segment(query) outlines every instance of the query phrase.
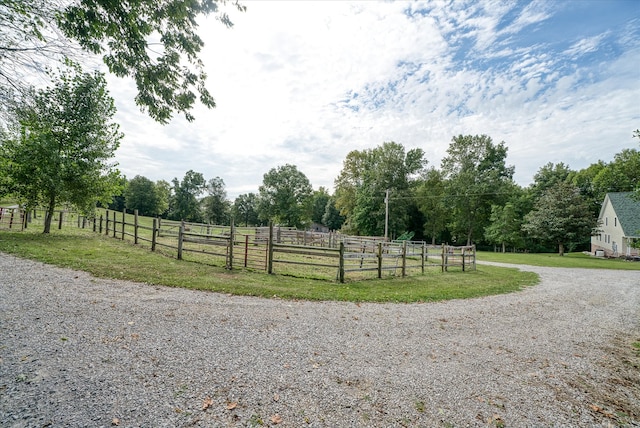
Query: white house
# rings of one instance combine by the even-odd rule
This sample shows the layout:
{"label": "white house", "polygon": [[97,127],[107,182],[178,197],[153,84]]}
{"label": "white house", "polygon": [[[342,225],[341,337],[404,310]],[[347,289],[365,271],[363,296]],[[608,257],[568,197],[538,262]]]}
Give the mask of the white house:
{"label": "white house", "polygon": [[633,192],[618,192],[606,194],[599,216],[600,226],[600,234],[591,237],[591,250],[593,254],[609,256],[615,257],[620,256],[638,256],[640,251],[636,248],[632,248],[631,243],[635,240],[640,240],[640,201],[633,198]]}

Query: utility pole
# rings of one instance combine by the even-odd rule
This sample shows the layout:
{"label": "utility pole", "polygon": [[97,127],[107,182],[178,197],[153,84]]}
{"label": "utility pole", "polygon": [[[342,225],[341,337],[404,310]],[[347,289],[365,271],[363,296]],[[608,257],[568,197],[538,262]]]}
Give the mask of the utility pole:
{"label": "utility pole", "polygon": [[384,203],[385,201],[385,229],[384,233],[385,241],[388,241],[388,230],[389,210],[389,188],[388,190],[387,188]]}

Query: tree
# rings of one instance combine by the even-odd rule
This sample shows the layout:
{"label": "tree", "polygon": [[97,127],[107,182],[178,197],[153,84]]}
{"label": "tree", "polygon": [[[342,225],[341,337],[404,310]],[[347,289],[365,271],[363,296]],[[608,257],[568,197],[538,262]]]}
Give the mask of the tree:
{"label": "tree", "polygon": [[11,191],[29,208],[41,204],[46,206],[44,233],[49,233],[54,210],[57,204],[68,203],[87,213],[91,213],[97,201],[102,201],[105,205],[116,191],[119,172],[110,161],[122,137],[117,124],[110,122],[115,113],[114,100],[108,95],[104,76],[98,72],[82,73],[78,67],[68,64],[68,68],[52,75],[56,85],[33,92],[31,99],[26,99],[11,112],[15,120],[10,138],[1,143],[1,157],[5,158],[4,170],[0,174],[6,176]]}
{"label": "tree", "polygon": [[430,168],[426,173],[424,178],[420,180],[415,192],[415,196],[417,205],[425,220],[423,226],[426,236],[430,236],[432,245],[435,245],[436,239],[446,228],[449,212],[445,204],[445,194],[446,184],[442,172],[434,168]]}
{"label": "tree", "polygon": [[411,188],[417,175],[423,172],[426,162],[423,150],[418,148],[406,151],[403,145],[393,142],[386,142],[374,149],[350,152],[343,163],[343,169],[335,182],[336,188],[336,206],[346,219],[344,228],[351,233],[367,235],[380,235],[384,234],[386,209],[385,204],[386,191],[390,190],[389,209],[389,228],[391,234],[404,232],[408,224],[408,214],[413,203]]}
{"label": "tree", "polygon": [[538,170],[538,171],[534,176],[534,182],[531,188],[534,198],[538,198],[545,193],[547,189],[553,187],[558,183],[567,181],[572,174],[572,170],[568,166],[561,162],[556,164],[549,162]]}
{"label": "tree", "polygon": [[220,177],[216,177],[208,181],[206,186],[206,190],[208,194],[202,201],[202,205],[205,219],[208,223],[220,225],[229,223],[231,206],[227,198],[224,181]]}
{"label": "tree", "polygon": [[[73,2],[59,2],[40,0],[3,0],[0,5],[0,87],[6,89],[5,98],[24,88],[21,82],[25,74],[43,71],[51,62],[68,56],[76,47],[90,54],[101,55],[110,72],[119,77],[133,77],[139,90],[135,102],[158,122],[167,123],[174,111],[184,114],[188,121],[194,120],[191,111],[197,99],[210,109],[216,105],[205,86],[206,76],[199,54],[205,42],[196,33],[198,16],[214,14],[221,23],[230,28],[232,24],[227,14],[220,12],[219,4],[227,1],[205,0],[184,0],[166,1],[144,0],[77,0]],[[233,4],[240,12],[247,9],[234,0]]]}
{"label": "tree", "polygon": [[601,189],[596,189],[594,181],[595,177],[604,169],[606,168],[606,164],[600,160],[597,162],[592,164],[588,167],[572,173],[568,179],[568,181],[579,188],[581,194],[587,201],[594,216],[597,217],[599,213],[606,192],[602,193]]}
{"label": "tree", "polygon": [[335,197],[331,197],[327,203],[325,208],[325,212],[322,218],[322,223],[331,230],[340,230],[345,220],[345,219],[340,213],[336,206],[335,201]]}
{"label": "tree", "polygon": [[447,205],[451,207],[452,220],[450,226],[455,234],[462,235],[469,246],[476,238],[481,238],[485,228],[488,224],[492,205],[502,205],[509,195],[508,190],[512,185],[514,166],[506,166],[507,147],[503,141],[497,145],[486,135],[461,135],[454,137],[447,151],[447,155],[442,161],[442,171],[447,182]]}
{"label": "tree", "polygon": [[330,200],[330,196],[328,192],[324,187],[320,187],[319,190],[313,192],[312,209],[311,221],[318,224],[324,224],[323,219],[324,215],[326,211],[327,204]]}
{"label": "tree", "polygon": [[[125,209],[125,198],[123,192],[127,185],[128,181],[125,176],[122,176],[117,179],[117,185],[114,189],[114,192],[108,205],[106,205],[108,209],[116,211],[121,212]],[[97,206],[102,206],[101,202]]]}
{"label": "tree", "polygon": [[544,241],[553,243],[558,246],[559,255],[563,257],[566,246],[572,246],[587,241],[597,226],[597,219],[592,216],[586,201],[581,195],[577,187],[569,183],[559,182],[545,192],[538,200],[536,207],[524,217],[523,230],[535,238]]}
{"label": "tree", "polygon": [[254,225],[260,225],[260,220],[258,214],[258,196],[254,193],[240,194],[235,200],[233,206],[233,212],[235,217],[239,220],[244,220],[245,226]]}
{"label": "tree", "polygon": [[155,184],[155,189],[156,196],[158,203],[158,210],[157,215],[162,216],[166,215],[168,213],[170,198],[171,200],[171,187],[170,183],[164,180],[158,180]]}
{"label": "tree", "polygon": [[501,245],[502,252],[504,253],[507,245],[514,247],[518,246],[523,242],[521,234],[521,216],[517,212],[516,208],[511,202],[507,202],[504,207],[493,204],[490,219],[490,225],[485,228],[485,238],[491,243]]}
{"label": "tree", "polygon": [[262,219],[273,221],[284,226],[302,227],[309,222],[311,215],[312,188],[308,178],[293,165],[287,164],[272,169],[264,175],[262,184],[259,189],[260,199],[259,212]]}
{"label": "tree", "polygon": [[635,191],[638,187],[638,183],[640,183],[640,151],[635,149],[624,149],[619,153],[615,154],[614,160],[606,165],[593,179],[593,185],[601,198],[600,203],[604,198],[605,194],[609,192],[618,192]]}
{"label": "tree", "polygon": [[125,203],[127,209],[132,210],[138,210],[139,214],[147,216],[156,216],[162,214],[168,208],[168,200],[163,189],[159,189],[154,182],[143,176],[137,175],[127,183],[124,191]]}
{"label": "tree", "polygon": [[202,174],[189,169],[181,182],[176,178],[172,179],[173,189],[173,194],[169,206],[169,218],[176,220],[181,220],[194,222],[198,222],[202,221],[202,215],[198,199],[199,196],[204,190],[206,182]]}

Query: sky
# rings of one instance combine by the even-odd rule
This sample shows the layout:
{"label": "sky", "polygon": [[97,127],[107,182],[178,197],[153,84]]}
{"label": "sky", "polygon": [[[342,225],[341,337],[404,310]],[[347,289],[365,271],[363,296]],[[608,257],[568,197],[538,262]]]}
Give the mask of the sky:
{"label": "sky", "polygon": [[189,169],[203,174],[206,179],[222,177],[230,200],[244,193],[257,192],[267,171],[291,163],[307,176],[315,190],[322,186],[331,192],[349,151],[370,149],[392,140],[408,149],[423,148],[429,167],[439,167],[453,136],[484,134],[508,147],[507,165],[515,165],[515,181],[524,187],[532,183],[534,174],[545,164],[562,162],[576,171],[600,160],[608,162],[624,148],[640,148],[631,133],[640,126],[640,0],[469,1],[397,2],[354,1],[253,1],[244,1],[245,13],[226,7],[235,27],[228,29],[211,16],[199,20],[199,33],[206,45],[201,54],[208,75],[207,86],[218,104],[215,109],[196,108],[194,123],[176,115],[169,125],[157,124],[134,104],[135,87],[132,81],[109,76],[111,94],[116,100],[116,119],[125,135],[116,154],[120,171],[130,179],[139,174],[155,181],[181,179]]}

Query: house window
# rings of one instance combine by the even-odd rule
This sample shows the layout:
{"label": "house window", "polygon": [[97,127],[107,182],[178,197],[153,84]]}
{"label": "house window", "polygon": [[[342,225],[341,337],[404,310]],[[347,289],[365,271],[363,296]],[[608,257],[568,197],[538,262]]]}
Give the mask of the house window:
{"label": "house window", "polygon": [[608,224],[608,217],[605,217],[605,226],[609,225]]}
{"label": "house window", "polygon": [[617,226],[617,218],[618,217],[614,218],[614,226],[618,227]]}

